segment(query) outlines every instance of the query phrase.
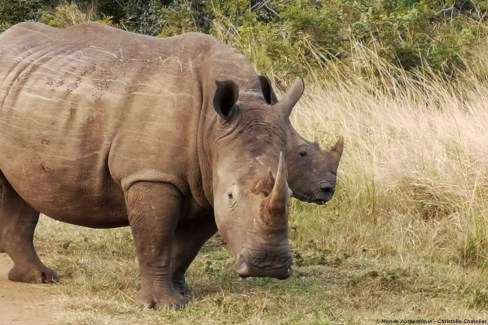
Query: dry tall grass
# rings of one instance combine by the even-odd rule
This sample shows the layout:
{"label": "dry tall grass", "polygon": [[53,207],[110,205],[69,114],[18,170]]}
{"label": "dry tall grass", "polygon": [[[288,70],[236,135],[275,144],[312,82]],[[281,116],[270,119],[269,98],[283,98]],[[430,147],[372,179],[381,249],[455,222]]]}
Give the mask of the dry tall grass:
{"label": "dry tall grass", "polygon": [[307,137],[329,144],[331,135],[342,133],[347,142],[340,170],[339,190],[328,214],[337,214],[339,229],[321,229],[313,224],[318,221],[307,221],[318,232],[326,233],[323,240],[340,250],[360,251],[365,249],[379,256],[390,255],[403,259],[424,258],[429,261],[486,267],[488,263],[488,86],[475,75],[481,70],[488,71],[488,61],[480,60],[474,70],[464,72],[456,83],[433,77],[424,72],[407,74],[380,61],[374,54],[363,51],[359,56],[361,69],[370,68],[369,78],[363,80],[353,71],[338,73],[334,81],[324,81],[311,87],[295,112],[294,124]]}

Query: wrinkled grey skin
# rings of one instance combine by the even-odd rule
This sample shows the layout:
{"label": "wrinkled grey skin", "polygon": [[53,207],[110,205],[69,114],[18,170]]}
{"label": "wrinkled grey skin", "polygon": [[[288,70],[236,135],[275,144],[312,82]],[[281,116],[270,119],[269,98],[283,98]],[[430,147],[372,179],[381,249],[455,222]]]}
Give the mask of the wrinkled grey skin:
{"label": "wrinkled grey skin", "polygon": [[289,196],[286,165],[282,154],[286,151],[290,112],[303,92],[303,84],[299,79],[280,101],[271,106],[265,99],[258,77],[242,55],[211,37],[193,32],[164,40],[130,33],[97,24],[86,24],[60,30],[35,23],[20,23],[0,35],[0,188],[2,200],[0,207],[0,244],[15,263],[8,279],[24,282],[56,282],[58,276],[40,261],[31,242],[40,212],[60,221],[95,228],[130,226],[135,242],[141,278],[139,302],[147,307],[182,306],[186,300],[180,293],[184,274],[205,241],[218,229],[236,257],[236,272],[242,277],[255,276],[286,278],[291,274],[291,257],[288,241],[288,210]]}

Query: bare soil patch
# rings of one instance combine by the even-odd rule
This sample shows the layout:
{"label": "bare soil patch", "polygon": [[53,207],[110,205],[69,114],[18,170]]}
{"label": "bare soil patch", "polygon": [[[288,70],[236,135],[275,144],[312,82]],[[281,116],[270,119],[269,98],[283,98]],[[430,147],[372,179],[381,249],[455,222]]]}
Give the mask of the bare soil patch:
{"label": "bare soil patch", "polygon": [[0,253],[0,325],[56,325],[60,323],[57,317],[59,310],[59,306],[49,294],[50,285],[40,285],[20,283],[13,282],[8,280],[7,275],[13,264],[9,257],[6,254]]}

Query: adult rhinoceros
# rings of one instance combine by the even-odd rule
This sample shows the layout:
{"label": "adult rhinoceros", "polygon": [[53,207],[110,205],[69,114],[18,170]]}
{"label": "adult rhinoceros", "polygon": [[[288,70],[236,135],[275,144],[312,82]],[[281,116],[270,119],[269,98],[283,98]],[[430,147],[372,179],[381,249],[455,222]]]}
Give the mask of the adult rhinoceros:
{"label": "adult rhinoceros", "polygon": [[[297,81],[284,99],[270,107],[270,95],[243,56],[210,37],[199,34],[189,34],[164,40],[133,34],[94,24],[88,24],[60,30],[33,23],[24,23],[15,26],[0,36],[0,75],[3,79],[0,95],[0,178],[3,203],[0,209],[0,242],[14,261],[14,267],[8,275],[11,280],[27,282],[54,281],[58,276],[41,263],[32,245],[32,237],[40,211],[58,220],[90,227],[104,228],[130,225],[136,245],[142,280],[140,302],[155,307],[181,304],[184,300],[174,289],[172,280],[178,281],[177,270],[188,267],[203,241],[218,228],[237,257],[237,272],[242,276],[268,276],[282,278],[289,276],[291,261],[287,238],[287,188],[283,158],[278,158],[284,150],[290,133],[288,117],[303,91],[303,84]],[[275,176],[268,168],[275,169],[280,160]]]}
{"label": "adult rhinoceros", "polygon": [[55,273],[42,264],[33,248],[32,239],[39,212],[64,222],[96,228],[130,226],[135,242],[142,282],[139,299],[142,304],[153,307],[180,305],[185,299],[173,288],[170,259],[186,254],[180,250],[191,237],[205,231],[200,225],[214,222],[237,258],[237,272],[243,276],[262,276],[286,278],[291,274],[291,257],[289,249],[287,226],[289,196],[283,157],[291,110],[302,94],[303,86],[299,81],[281,101],[271,108],[265,102],[260,88],[252,88],[257,77],[248,66],[236,66],[235,62],[243,60],[242,56],[211,37],[199,34],[188,34],[163,40],[134,34],[95,24],[88,24],[60,30],[35,23],[21,23],[0,35],[0,171],[1,196],[0,217],[1,243],[15,264],[8,277],[13,281],[36,282],[57,280]]}

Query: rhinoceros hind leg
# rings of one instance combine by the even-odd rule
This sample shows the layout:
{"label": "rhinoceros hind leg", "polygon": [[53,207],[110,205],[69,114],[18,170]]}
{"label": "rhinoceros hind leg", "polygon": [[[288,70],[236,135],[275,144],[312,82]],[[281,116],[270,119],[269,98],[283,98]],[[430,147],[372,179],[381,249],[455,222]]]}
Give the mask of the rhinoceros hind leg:
{"label": "rhinoceros hind leg", "polygon": [[187,298],[193,298],[194,293],[188,285],[185,279],[185,273],[197,255],[204,243],[213,235],[217,232],[217,227],[215,223],[215,219],[213,213],[209,213],[206,215],[201,215],[199,220],[193,220],[187,224],[181,222],[177,227],[172,247],[172,273],[173,285],[178,292]]}
{"label": "rhinoceros hind leg", "polygon": [[35,250],[33,243],[33,237],[35,228],[39,218],[39,212],[30,207],[10,186],[2,175],[0,175],[0,192],[2,199],[2,203],[0,206],[0,228],[3,248],[14,263],[14,267],[9,271],[8,278],[13,281],[20,282],[37,283],[58,282],[58,277],[55,272],[45,266],[40,260]]}

